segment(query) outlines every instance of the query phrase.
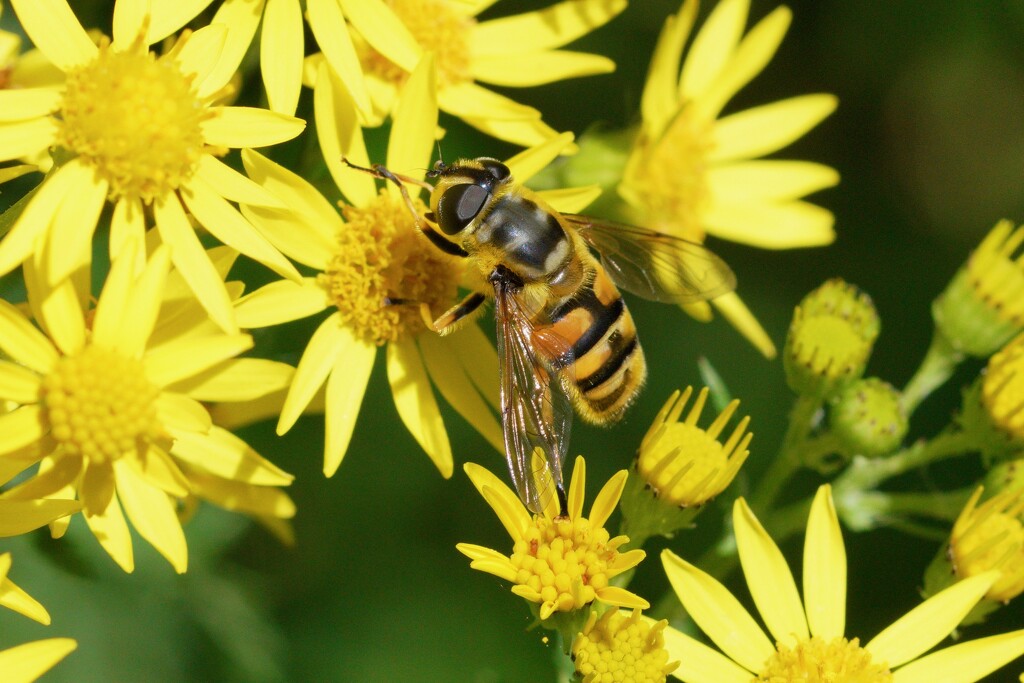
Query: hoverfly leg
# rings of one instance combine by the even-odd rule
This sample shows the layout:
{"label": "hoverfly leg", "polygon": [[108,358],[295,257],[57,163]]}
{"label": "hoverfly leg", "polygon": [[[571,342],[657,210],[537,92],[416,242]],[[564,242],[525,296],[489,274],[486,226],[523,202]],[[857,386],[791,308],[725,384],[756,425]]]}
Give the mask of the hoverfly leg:
{"label": "hoverfly leg", "polygon": [[422,234],[436,247],[447,254],[464,258],[469,256],[468,252],[457,244],[448,240],[443,237],[425,220],[420,220],[417,224]]}
{"label": "hoverfly leg", "polygon": [[559,508],[559,517],[568,517],[568,511],[567,496],[563,486],[561,483],[556,485],[556,492]]}
{"label": "hoverfly leg", "polygon": [[480,292],[472,292],[461,301],[432,322],[430,326],[434,331],[442,335],[447,334],[455,329],[458,324],[466,319],[470,315],[479,309],[486,299],[485,295]]}

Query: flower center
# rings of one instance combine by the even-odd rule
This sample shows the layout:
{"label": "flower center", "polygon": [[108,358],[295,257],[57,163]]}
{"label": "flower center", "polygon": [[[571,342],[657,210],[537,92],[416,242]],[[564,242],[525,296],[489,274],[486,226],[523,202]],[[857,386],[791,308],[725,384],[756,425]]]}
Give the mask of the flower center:
{"label": "flower center", "polygon": [[[472,80],[468,37],[475,23],[473,18],[453,11],[449,3],[442,0],[386,0],[388,4],[424,51],[435,55],[439,88]],[[385,57],[368,46],[364,46],[360,51],[364,70],[397,85],[403,83],[408,74]]]}
{"label": "flower center", "polygon": [[79,455],[94,462],[110,462],[139,447],[140,440],[160,432],[155,403],[160,390],[146,379],[142,362],[90,344],[79,355],[63,357],[43,380],[41,394],[52,435],[68,454]]}
{"label": "flower center", "polygon": [[[319,279],[340,313],[343,323],[354,328],[363,339],[378,346],[425,329],[418,305],[386,305],[386,299],[399,299],[406,302],[425,303],[434,315],[440,314],[453,302],[464,264],[429,244],[418,230],[406,206],[382,190],[375,201],[363,208],[344,205],[342,209],[346,223],[338,235],[338,249]],[[418,212],[427,210],[418,198],[415,203]]]}
{"label": "flower center", "polygon": [[779,644],[776,652],[768,661],[760,676],[754,680],[769,683],[780,681],[799,681],[803,683],[890,683],[894,678],[886,665],[873,663],[869,652],[860,647],[858,639],[849,641],[841,637],[828,641],[816,636],[800,642],[792,649]]}
{"label": "flower center", "polygon": [[59,144],[80,157],[109,183],[112,197],[138,198],[147,203],[176,189],[191,176],[203,150],[203,136],[199,124],[206,115],[192,88],[192,77],[184,75],[169,54],[158,58],[138,41],[127,51],[115,51],[105,39],[95,60],[68,73],[60,117]]}
{"label": "flower center", "polygon": [[700,497],[700,493],[727,467],[728,459],[721,443],[700,428],[686,423],[666,424],[665,432],[654,446],[638,460],[639,472],[663,500],[676,505],[687,506]]}
{"label": "flower center", "polygon": [[640,611],[635,609],[629,617],[625,617],[616,609],[609,609],[598,619],[597,614],[592,612],[583,630],[573,642],[572,655],[576,671],[582,678],[583,683],[610,681],[665,681],[667,675],[678,667],[679,662],[668,663],[669,655],[664,645],[664,631],[668,621],[662,620],[652,627],[640,618]]}
{"label": "flower center", "polygon": [[706,157],[711,147],[709,121],[695,119],[685,106],[666,129],[660,140],[651,141],[648,153],[642,157],[635,167],[635,175],[629,184],[629,190],[645,209],[644,222],[649,226],[693,241],[702,242],[705,236],[700,218],[709,200]]}
{"label": "flower center", "polygon": [[1024,336],[1019,336],[991,358],[983,380],[981,398],[987,412],[995,424],[1012,438],[1018,441],[1024,441]]}
{"label": "flower center", "polygon": [[614,572],[611,566],[618,554],[617,548],[626,538],[610,539],[608,531],[602,527],[593,528],[587,518],[579,518],[535,516],[533,525],[526,530],[521,539],[516,541],[510,561],[517,570],[516,583],[531,589],[540,595],[540,603],[551,605],[558,611],[572,611],[591,603],[596,597],[596,591],[605,588]]}

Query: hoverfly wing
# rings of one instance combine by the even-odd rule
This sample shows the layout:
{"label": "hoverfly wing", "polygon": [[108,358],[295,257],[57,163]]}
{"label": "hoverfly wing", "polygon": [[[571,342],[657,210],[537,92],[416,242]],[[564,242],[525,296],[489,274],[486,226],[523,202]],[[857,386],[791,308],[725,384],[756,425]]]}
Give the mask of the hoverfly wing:
{"label": "hoverfly wing", "polygon": [[495,316],[497,324],[497,350],[499,358],[500,397],[505,449],[512,481],[523,503],[534,513],[541,513],[555,503],[556,489],[562,487],[562,463],[567,451],[571,427],[572,407],[561,385],[560,371],[553,365],[542,361],[539,352],[564,364],[571,362],[571,345],[552,334],[538,332],[519,297],[502,280],[494,280]]}
{"label": "hoverfly wing", "polygon": [[587,243],[599,253],[602,264],[615,284],[627,291],[650,300],[667,303],[690,303],[711,299],[733,290],[736,284],[735,275],[724,261],[700,244],[645,228],[574,214],[562,214],[563,218],[576,229]]}

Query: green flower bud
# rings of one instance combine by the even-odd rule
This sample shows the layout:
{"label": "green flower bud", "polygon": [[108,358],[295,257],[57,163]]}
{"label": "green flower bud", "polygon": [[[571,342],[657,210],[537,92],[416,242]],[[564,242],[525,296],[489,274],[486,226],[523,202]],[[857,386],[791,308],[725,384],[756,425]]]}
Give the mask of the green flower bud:
{"label": "green flower bud", "polygon": [[833,395],[862,375],[880,327],[878,316],[869,296],[840,279],[832,279],[807,295],[796,309],[787,337],[784,355],[784,366],[789,386],[798,394],[825,397]]}
{"label": "green flower bud", "polygon": [[867,378],[852,383],[842,390],[836,397],[830,409],[830,428],[839,440],[841,448],[850,455],[859,454],[869,457],[875,457],[891,453],[898,448],[906,434],[908,426],[908,418],[900,400],[900,393],[888,383],[876,378]]}
{"label": "green flower bud", "polygon": [[1024,328],[1024,259],[1012,255],[1024,242],[1024,228],[1014,229],[1011,222],[1003,219],[994,227],[933,304],[932,310],[935,326],[956,350],[977,357],[985,357],[997,350],[1009,339]]}

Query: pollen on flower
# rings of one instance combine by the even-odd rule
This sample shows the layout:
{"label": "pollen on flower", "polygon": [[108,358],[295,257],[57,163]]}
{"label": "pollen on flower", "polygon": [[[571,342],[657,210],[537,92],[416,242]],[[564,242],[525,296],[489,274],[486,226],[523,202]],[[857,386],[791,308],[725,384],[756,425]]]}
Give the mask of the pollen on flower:
{"label": "pollen on flower", "polygon": [[624,182],[620,189],[626,201],[642,212],[641,219],[645,225],[695,241],[703,242],[704,234],[701,218],[709,201],[706,158],[711,148],[711,123],[692,116],[684,107],[658,140],[642,140],[638,145],[624,175]]}
{"label": "pollen on flower", "polygon": [[618,548],[629,540],[623,535],[610,540],[608,531],[602,527],[593,527],[587,518],[549,517],[536,514],[533,523],[515,543],[510,561],[516,573],[514,592],[530,601],[542,603],[541,618],[546,618],[556,611],[570,611],[578,609],[594,601],[598,591],[608,586],[610,578],[621,571],[614,563],[619,556]]}
{"label": "pollen on flower", "polygon": [[635,609],[627,618],[616,609],[609,609],[599,619],[596,612],[592,612],[585,626],[573,642],[572,655],[576,671],[585,683],[638,682],[652,682],[665,681],[667,675],[679,667],[679,662],[668,663],[669,655],[664,645],[664,631],[668,620],[662,620],[651,626],[640,618],[640,611]]}
{"label": "pollen on flower", "polygon": [[126,51],[114,51],[106,40],[101,44],[95,60],[67,73],[66,88],[59,115],[61,120],[57,143],[87,162],[110,186],[112,196],[138,198],[147,203],[176,189],[190,178],[204,149],[204,139],[199,123],[210,113],[200,105],[193,88],[192,77],[182,73],[170,54],[158,58],[139,41]]}
{"label": "pollen on flower", "polygon": [[[476,20],[453,10],[449,3],[442,0],[385,0],[424,51],[435,54],[438,83],[439,88],[472,80],[470,55],[468,37]],[[382,55],[364,43],[358,45],[364,70],[397,85],[404,82],[407,73]]]}
{"label": "pollen on flower", "polygon": [[[319,280],[340,313],[343,323],[354,328],[363,339],[378,346],[426,329],[417,305],[387,305],[386,300],[393,299],[426,304],[435,315],[444,311],[454,300],[462,267],[458,260],[433,247],[420,233],[405,204],[392,198],[383,189],[376,199],[365,207],[343,206],[342,210],[346,223],[337,236],[337,250]],[[426,211],[422,203],[416,200],[416,211]]]}
{"label": "pollen on flower", "polygon": [[41,401],[54,438],[67,454],[83,456],[93,462],[110,462],[138,448],[140,439],[156,435],[160,432],[155,403],[160,391],[145,377],[143,364],[139,360],[125,357],[115,352],[90,345],[77,355],[62,357],[41,383]]}
{"label": "pollen on flower", "polygon": [[857,638],[850,640],[840,637],[827,641],[817,635],[809,639],[800,641],[792,649],[779,643],[776,653],[771,656],[757,679],[766,683],[773,683],[785,681],[800,681],[804,683],[833,683],[840,681],[847,683],[890,683],[894,678],[886,664],[873,662],[870,653],[860,646]]}

